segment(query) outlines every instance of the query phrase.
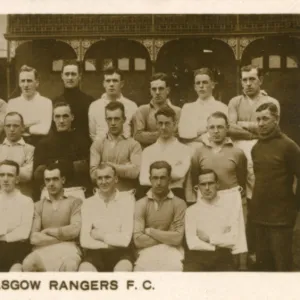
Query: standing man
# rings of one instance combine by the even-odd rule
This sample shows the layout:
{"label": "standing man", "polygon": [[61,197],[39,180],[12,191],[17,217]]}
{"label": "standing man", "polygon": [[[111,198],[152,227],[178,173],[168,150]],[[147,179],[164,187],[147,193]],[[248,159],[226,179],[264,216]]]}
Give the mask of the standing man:
{"label": "standing man", "polygon": [[89,185],[89,147],[90,143],[88,137],[83,135],[75,129],[72,129],[72,123],[74,119],[74,115],[69,104],[62,102],[56,102],[53,113],[53,120],[55,124],[55,129],[46,137],[40,141],[35,150],[34,157],[34,169],[35,191],[35,198],[39,197],[39,193],[42,183],[43,183],[44,171],[47,165],[52,162],[59,161],[65,161],[69,163],[70,168],[68,176],[68,181],[65,186],[71,187],[78,186],[83,186],[88,189]]}
{"label": "standing man", "polygon": [[0,146],[0,161],[9,160],[15,161],[20,167],[18,178],[18,187],[22,193],[28,196],[32,196],[32,186],[33,165],[34,147],[31,145],[26,143],[23,138],[22,135],[24,128],[24,124],[23,117],[17,112],[10,112],[5,116],[4,123],[4,128],[6,137],[4,141]]}
{"label": "standing man", "polygon": [[82,201],[74,197],[65,195],[63,187],[66,178],[63,168],[60,164],[53,163],[47,166],[44,173],[45,184],[48,192],[45,197],[35,204],[35,210],[33,223],[30,238],[31,243],[34,247],[34,251],[27,256],[23,262],[23,271],[28,272],[34,272],[38,271],[42,272],[49,271],[55,272],[60,271],[73,272],[77,271],[81,260],[81,253],[77,245],[77,240],[79,236],[81,227],[81,207]]}
{"label": "standing man", "polygon": [[125,108],[125,113],[126,121],[124,124],[124,136],[127,138],[132,136],[132,118],[137,109],[137,105],[132,101],[126,98],[122,94],[122,89],[124,85],[124,80],[123,75],[120,70],[113,68],[109,68],[104,71],[104,79],[103,84],[105,91],[101,98],[92,103],[89,109],[89,128],[90,136],[93,141],[105,137],[108,132],[107,124],[105,121],[105,108],[109,103],[114,102],[119,102],[123,104]]}
{"label": "standing man", "polygon": [[155,113],[155,117],[159,136],[156,142],[143,150],[140,176],[140,184],[143,186],[151,186],[149,170],[150,165],[155,161],[160,160],[168,162],[172,166],[171,181],[169,187],[175,195],[182,199],[185,199],[184,190],[185,177],[190,167],[191,161],[191,151],[189,147],[179,142],[175,135],[177,127],[177,117],[175,111],[168,106],[164,106]]}
{"label": "standing man", "polygon": [[186,251],[184,267],[184,271],[235,271],[234,255],[247,252],[247,248],[242,206],[240,199],[239,190],[235,188],[217,192],[218,186],[217,174],[213,170],[207,169],[202,169],[198,179],[198,195],[197,203],[189,207],[186,212],[185,223],[185,227],[186,239],[189,251]]}
{"label": "standing man", "polygon": [[172,104],[169,98],[170,90],[170,84],[169,79],[167,75],[163,73],[158,73],[153,75],[150,81],[150,91],[152,98],[149,104],[141,105],[137,110],[133,118],[134,128],[134,137],[144,148],[156,142],[159,136],[159,130],[157,127],[157,121],[155,117],[156,112],[161,108],[166,107],[171,107],[175,111],[176,115],[176,124],[179,120],[181,108],[173,105]]}
{"label": "standing man", "polygon": [[136,188],[137,180],[140,170],[141,158],[142,150],[140,144],[131,137],[126,137],[123,132],[124,124],[126,120],[125,113],[125,107],[120,101],[115,101],[109,103],[105,108],[105,117],[108,128],[108,132],[105,137],[97,140],[92,144],[90,151],[90,174],[93,181],[96,181],[96,171],[100,163],[104,162],[114,167],[119,178],[117,185],[118,190],[123,191],[127,191]]}
{"label": "standing man", "polygon": [[25,139],[25,141],[35,146],[38,142],[43,136],[47,135],[50,129],[52,120],[52,102],[51,100],[40,95],[37,91],[39,84],[39,80],[37,71],[33,68],[25,65],[21,67],[19,74],[19,86],[21,90],[21,96],[8,101],[7,113],[12,111],[20,113],[23,117],[25,126],[23,135]]}
{"label": "standing man", "polygon": [[86,249],[83,261],[79,268],[79,271],[102,271],[106,272],[119,271],[132,271],[133,267],[133,255],[129,246],[132,238],[135,200],[133,194],[129,192],[119,192],[116,187],[118,180],[115,168],[112,166],[104,163],[99,165],[95,172],[96,176],[97,191],[94,196],[85,200],[82,209],[82,227],[80,239],[82,247]]}
{"label": "standing man", "polygon": [[293,192],[293,180],[295,175],[299,183],[300,173],[300,149],[297,144],[280,131],[279,124],[279,114],[278,107],[273,103],[269,102],[261,105],[256,109],[259,138],[258,142],[254,146],[252,150],[252,156],[254,168],[255,182],[252,199],[250,203],[250,212],[252,220],[255,225],[257,266],[260,271],[290,271],[292,266],[292,247],[293,227],[294,227],[299,205],[299,184],[295,196]]}
{"label": "standing man", "polygon": [[72,111],[74,115],[74,119],[72,123],[72,129],[76,129],[76,131],[82,135],[87,137],[89,136],[88,117],[88,112],[90,104],[95,100],[92,96],[86,94],[80,90],[79,85],[81,80],[81,76],[80,67],[77,61],[68,60],[70,61],[65,61],[62,70],[61,76],[64,86],[64,90],[63,94],[53,100],[54,104],[58,102],[66,102],[70,106]]}
{"label": "standing man", "polygon": [[[258,136],[258,127],[256,119],[256,109],[262,104],[268,102],[274,103],[277,107],[280,115],[280,105],[277,100],[267,95],[265,91],[261,90],[261,86],[263,81],[262,71],[257,67],[252,65],[248,65],[241,68],[241,82],[243,90],[243,94],[235,97],[231,99],[228,105],[228,116],[230,125],[229,132],[229,136],[233,139],[235,146],[243,150],[247,158],[248,168],[246,188],[247,206],[244,207],[245,211],[250,204],[255,180],[253,169],[253,164],[251,155],[251,151],[254,145],[256,144]],[[248,211],[247,222],[247,234],[249,253],[249,262],[255,263],[255,234],[250,215]]]}
{"label": "standing man", "polygon": [[150,174],[151,188],[145,197],[137,201],[136,205],[135,214],[134,234],[133,236],[135,245],[138,250],[138,257],[135,266],[134,271],[182,271],[182,263],[184,256],[182,243],[184,232],[184,220],[186,205],[184,201],[173,194],[169,187],[171,180],[172,168],[166,161],[157,161],[150,165]]}
{"label": "standing man", "polygon": [[197,143],[201,142],[201,135],[207,131],[206,123],[209,116],[213,113],[217,111],[221,111],[227,115],[228,110],[226,105],[221,102],[216,100],[213,96],[213,92],[215,85],[213,74],[211,70],[207,68],[202,68],[195,72],[194,79],[194,88],[198,96],[198,98],[195,102],[187,103],[183,106],[180,118],[179,125],[179,136],[185,141],[193,145],[197,146]]}
{"label": "standing man", "polygon": [[33,219],[34,209],[34,205],[32,199],[20,193],[18,189],[15,189],[19,179],[19,166],[15,161],[5,160],[0,163],[0,186],[1,190],[0,197],[0,272],[15,271],[22,271],[21,264],[24,258],[30,251],[30,245],[28,241]]}

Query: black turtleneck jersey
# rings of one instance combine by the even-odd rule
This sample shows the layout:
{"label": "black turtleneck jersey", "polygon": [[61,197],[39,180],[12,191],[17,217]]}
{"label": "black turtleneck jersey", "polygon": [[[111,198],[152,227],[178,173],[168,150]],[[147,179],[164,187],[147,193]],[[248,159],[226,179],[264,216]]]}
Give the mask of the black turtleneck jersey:
{"label": "black turtleneck jersey", "polygon": [[[74,115],[74,120],[72,126],[76,131],[81,133],[88,137],[89,137],[88,111],[90,105],[94,100],[93,96],[88,95],[83,92],[78,88],[68,88],[70,89],[65,88],[63,94],[53,100],[53,105],[57,102],[64,102],[68,103],[71,107],[72,111]],[[54,126],[51,128],[54,129]]]}
{"label": "black turtleneck jersey", "polygon": [[252,199],[250,203],[250,212],[253,222],[264,225],[275,226],[293,226],[296,218],[298,206],[300,202],[299,192],[297,191],[296,196],[293,192],[293,183],[294,175],[300,180],[300,148],[296,143],[278,130],[267,138],[259,140],[254,146],[252,150],[252,155],[255,178],[255,184]]}
{"label": "black turtleneck jersey", "polygon": [[[86,169],[89,170],[89,152],[90,142],[88,138],[79,133],[76,130],[68,132],[59,132],[55,131],[51,132],[48,136],[43,138],[37,145],[35,149],[34,156],[34,172],[38,166],[42,165],[46,165],[52,162],[57,161],[66,161],[72,163],[75,161],[85,161]],[[81,174],[87,177],[85,180],[89,179],[89,173],[85,174]]]}

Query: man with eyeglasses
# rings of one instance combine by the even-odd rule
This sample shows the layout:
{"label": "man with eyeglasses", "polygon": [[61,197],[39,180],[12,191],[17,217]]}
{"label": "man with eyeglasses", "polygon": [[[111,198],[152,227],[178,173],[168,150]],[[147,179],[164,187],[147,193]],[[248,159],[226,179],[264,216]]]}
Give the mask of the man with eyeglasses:
{"label": "man with eyeglasses", "polygon": [[199,145],[199,142],[201,142],[201,135],[207,132],[206,122],[208,117],[213,113],[217,111],[222,112],[227,115],[228,111],[227,106],[223,103],[215,99],[213,95],[213,91],[215,86],[214,78],[213,74],[211,70],[207,68],[202,68],[195,72],[194,83],[194,87],[198,97],[196,101],[191,103],[187,103],[183,106],[179,123],[178,127],[179,135],[182,140],[195,146]]}
{"label": "man with eyeglasses", "polygon": [[156,112],[161,108],[168,106],[174,110],[176,114],[176,123],[178,122],[180,115],[181,108],[173,105],[172,104],[169,98],[170,90],[170,84],[169,79],[167,75],[163,73],[158,73],[153,75],[150,81],[150,91],[152,98],[149,103],[150,104],[141,105],[136,112],[133,118],[134,130],[134,138],[143,146],[141,147],[146,147],[156,142],[159,136],[159,129],[157,128],[157,124],[155,116]]}

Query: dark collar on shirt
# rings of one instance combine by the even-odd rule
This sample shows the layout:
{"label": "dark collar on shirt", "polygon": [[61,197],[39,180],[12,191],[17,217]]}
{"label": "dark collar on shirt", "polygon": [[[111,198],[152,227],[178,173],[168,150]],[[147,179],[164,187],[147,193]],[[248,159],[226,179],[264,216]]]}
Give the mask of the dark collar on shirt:
{"label": "dark collar on shirt", "polygon": [[[161,200],[164,200],[162,201],[169,199],[173,199],[174,197],[174,195],[172,191],[170,189],[169,192],[165,198]],[[155,200],[153,196],[153,193],[151,188],[147,193],[146,196],[147,194],[148,199],[153,200]]]}

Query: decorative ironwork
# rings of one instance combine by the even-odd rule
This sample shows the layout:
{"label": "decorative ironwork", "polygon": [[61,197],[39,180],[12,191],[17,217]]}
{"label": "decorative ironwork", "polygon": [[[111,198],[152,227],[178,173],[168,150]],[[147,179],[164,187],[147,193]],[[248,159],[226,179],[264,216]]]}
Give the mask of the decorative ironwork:
{"label": "decorative ironwork", "polygon": [[95,43],[99,41],[106,40],[103,38],[101,39],[86,39],[82,40],[81,45],[81,60],[83,60],[88,49]]}
{"label": "decorative ironwork", "polygon": [[81,55],[81,41],[77,39],[57,39],[57,41],[60,41],[68,44],[72,47],[76,54],[77,58],[77,60],[80,60],[81,61],[80,57]]}
{"label": "decorative ironwork", "polygon": [[240,41],[239,44],[240,44],[239,47],[239,59],[238,57],[239,61],[242,57],[243,53],[247,46],[253,42],[254,41],[258,39],[259,39],[263,38],[259,36],[252,36],[250,37],[240,37],[239,40]]}
{"label": "decorative ironwork", "polygon": [[9,58],[11,59],[15,57],[16,51],[18,47],[24,43],[29,42],[31,41],[29,40],[12,40],[14,41],[9,41],[9,47],[8,45],[9,51]]}
{"label": "decorative ironwork", "polygon": [[223,41],[224,42],[229,45],[233,52],[236,59],[237,60],[239,59],[238,56],[239,51],[238,46],[238,41],[237,37],[215,37],[214,39]]}

